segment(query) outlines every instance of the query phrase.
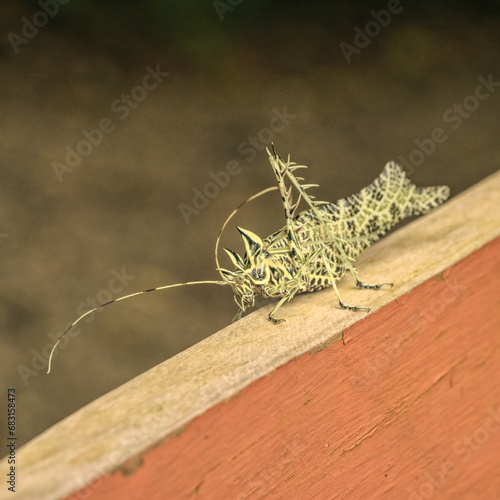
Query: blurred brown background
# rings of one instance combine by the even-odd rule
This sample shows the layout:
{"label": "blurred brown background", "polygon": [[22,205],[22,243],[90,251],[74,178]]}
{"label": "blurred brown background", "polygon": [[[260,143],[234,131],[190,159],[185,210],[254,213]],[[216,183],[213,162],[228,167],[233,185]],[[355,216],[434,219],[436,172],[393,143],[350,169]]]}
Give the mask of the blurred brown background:
{"label": "blurred brown background", "polygon": [[[39,2],[2,1],[0,49],[0,286],[2,435],[5,428],[7,386],[17,388],[19,434],[22,444],[78,408],[229,324],[236,310],[230,289],[208,285],[158,292],[113,305],[98,314],[56,357],[51,376],[45,376],[42,349],[77,316],[77,307],[89,298],[106,298],[113,270],[133,277],[117,296],[142,289],[189,280],[217,279],[213,251],[218,231],[230,211],[250,195],[275,183],[263,148],[272,139],[281,155],[309,166],[307,180],[319,184],[318,199],[335,201],[371,183],[388,160],[414,159],[411,176],[418,185],[448,184],[455,195],[498,169],[500,87],[491,86],[488,97],[476,104],[473,97],[481,77],[500,83],[500,1],[461,2],[344,2],[230,2],[133,1],[107,2],[73,0],[62,6],[51,0]],[[274,192],[246,207],[229,226],[222,245],[242,251],[235,224],[265,236],[284,225],[280,201]],[[193,205],[194,189],[201,190],[233,160],[242,169],[187,225],[178,205]],[[72,171],[56,175],[53,163],[65,164],[68,147],[75,148],[105,118],[110,129]],[[411,153],[439,127],[448,137],[429,155]],[[152,90],[140,90],[148,67],[170,73]],[[285,126],[272,117],[288,113]],[[122,96],[135,95],[124,108]],[[257,138],[254,148],[248,144],[250,135]],[[363,40],[365,26],[373,36]],[[389,8],[399,12],[384,17]]]}

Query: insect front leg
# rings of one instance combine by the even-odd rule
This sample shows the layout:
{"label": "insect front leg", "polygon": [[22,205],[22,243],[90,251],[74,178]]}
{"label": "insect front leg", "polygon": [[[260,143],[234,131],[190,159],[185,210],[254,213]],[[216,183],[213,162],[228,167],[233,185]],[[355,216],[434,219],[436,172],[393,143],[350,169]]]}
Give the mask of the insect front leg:
{"label": "insect front leg", "polygon": [[272,310],[268,315],[268,319],[275,324],[279,324],[285,322],[286,320],[282,318],[274,318],[274,315],[276,312],[286,301],[291,299],[291,297],[289,298],[288,296],[284,296]]}
{"label": "insect front leg", "polygon": [[233,323],[241,319],[243,314],[243,310],[240,308],[232,319],[231,322]]}
{"label": "insect front leg", "polygon": [[275,318],[274,315],[281,306],[287,301],[291,301],[294,297],[299,291],[301,287],[301,281],[299,278],[295,278],[295,279],[287,281],[275,288],[270,290],[271,294],[275,293],[281,295],[281,299],[279,301],[269,314],[268,319],[273,323],[277,324],[285,322],[285,319]]}

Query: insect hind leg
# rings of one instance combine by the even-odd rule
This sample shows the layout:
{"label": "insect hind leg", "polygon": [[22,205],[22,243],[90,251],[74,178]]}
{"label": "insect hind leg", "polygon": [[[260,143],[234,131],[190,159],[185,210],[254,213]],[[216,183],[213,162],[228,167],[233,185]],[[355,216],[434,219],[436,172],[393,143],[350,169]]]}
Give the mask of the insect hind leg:
{"label": "insect hind leg", "polygon": [[363,311],[370,312],[370,309],[368,307],[360,306],[351,306],[344,304],[341,298],[337,287],[335,282],[335,278],[329,261],[327,256],[323,252],[322,257],[323,262],[331,281],[333,289],[339,302],[339,306],[343,309],[354,311]]}
{"label": "insect hind leg", "polygon": [[349,269],[355,281],[356,287],[363,289],[379,290],[380,289],[385,286],[391,288],[395,285],[391,282],[387,282],[379,284],[366,284],[362,282],[359,280],[357,272],[354,266],[351,266]]}
{"label": "insect hind leg", "polygon": [[339,306],[343,309],[354,311],[365,311],[369,313],[370,312],[370,308],[363,306],[351,306],[344,304],[341,298],[336,285],[335,282],[332,282],[332,286],[337,296],[339,302]]}

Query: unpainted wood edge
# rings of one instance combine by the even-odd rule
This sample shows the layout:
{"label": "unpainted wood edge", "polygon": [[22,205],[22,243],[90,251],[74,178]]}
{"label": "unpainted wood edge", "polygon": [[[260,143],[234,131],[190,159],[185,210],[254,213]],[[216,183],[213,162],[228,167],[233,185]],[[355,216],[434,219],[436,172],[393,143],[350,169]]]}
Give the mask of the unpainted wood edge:
{"label": "unpainted wood edge", "polygon": [[[187,426],[194,418],[221,401],[230,399],[245,387],[290,360],[308,352],[314,354],[342,338],[342,330],[363,319],[364,315],[338,309],[331,290],[300,296],[283,307],[282,315],[288,320],[284,325],[272,325],[266,318],[271,306],[264,307],[98,399],[57,424],[20,449],[19,454],[23,478],[17,498],[55,499],[65,497],[104,474],[138,464],[142,454]],[[339,289],[345,303],[368,306],[374,311],[401,297],[426,280],[441,273],[500,234],[500,171],[428,214],[390,235],[365,253],[355,264],[364,282],[395,281],[394,289],[378,291],[357,290],[349,278],[342,279]],[[4,459],[0,465],[1,474],[8,469]]]}

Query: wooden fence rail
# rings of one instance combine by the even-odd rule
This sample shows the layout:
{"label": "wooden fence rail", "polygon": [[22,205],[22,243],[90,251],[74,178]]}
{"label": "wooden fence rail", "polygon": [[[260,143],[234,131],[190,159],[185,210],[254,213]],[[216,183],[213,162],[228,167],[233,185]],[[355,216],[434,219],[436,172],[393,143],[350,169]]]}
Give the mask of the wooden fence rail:
{"label": "wooden fence rail", "polygon": [[[332,290],[299,296],[279,311],[288,322],[276,326],[267,321],[268,307],[259,310],[134,379],[83,408],[34,439],[19,451],[19,478],[17,499],[230,499],[263,498],[324,499],[387,498],[419,500],[425,498],[500,498],[500,266],[500,173],[494,174],[438,209],[395,232],[366,252],[356,263],[363,282],[395,282],[393,290],[357,290],[348,275],[339,284],[345,303],[370,306],[370,315],[340,310]],[[0,470],[4,479],[8,464],[3,460]],[[9,498],[4,487],[0,498]]]}

